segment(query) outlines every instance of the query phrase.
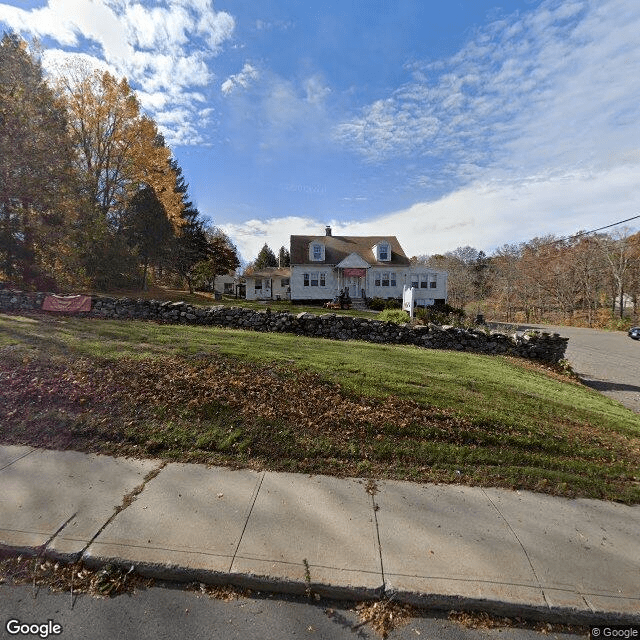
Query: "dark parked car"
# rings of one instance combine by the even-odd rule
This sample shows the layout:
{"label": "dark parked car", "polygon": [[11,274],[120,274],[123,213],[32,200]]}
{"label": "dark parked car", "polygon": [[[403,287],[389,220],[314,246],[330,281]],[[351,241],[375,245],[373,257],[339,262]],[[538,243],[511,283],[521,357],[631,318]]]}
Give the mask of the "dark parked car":
{"label": "dark parked car", "polygon": [[629,330],[628,334],[632,339],[636,340],[640,340],[640,327],[633,327]]}

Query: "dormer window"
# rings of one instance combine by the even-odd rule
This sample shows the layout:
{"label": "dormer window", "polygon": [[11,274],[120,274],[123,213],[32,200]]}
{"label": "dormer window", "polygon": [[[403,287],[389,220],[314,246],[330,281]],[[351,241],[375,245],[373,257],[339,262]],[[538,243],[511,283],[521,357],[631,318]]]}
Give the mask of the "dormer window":
{"label": "dormer window", "polygon": [[324,261],[325,257],[324,246],[322,243],[315,243],[315,242],[311,244],[310,251],[310,257],[311,261]]}
{"label": "dormer window", "polygon": [[390,247],[388,243],[383,242],[376,246],[377,254],[377,261],[391,261],[391,256]]}

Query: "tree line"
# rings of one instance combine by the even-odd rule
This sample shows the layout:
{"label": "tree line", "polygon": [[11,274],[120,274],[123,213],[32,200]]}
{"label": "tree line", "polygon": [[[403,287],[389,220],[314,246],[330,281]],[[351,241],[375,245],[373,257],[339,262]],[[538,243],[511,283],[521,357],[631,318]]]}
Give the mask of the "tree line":
{"label": "tree line", "polygon": [[624,229],[618,232],[589,234],[581,232],[570,238],[558,238],[551,235],[516,244],[506,244],[489,256],[473,247],[465,246],[441,255],[414,256],[411,261],[448,271],[448,303],[472,314],[483,314],[500,321],[533,323],[546,321],[598,327],[616,325],[616,319],[628,318],[638,321],[640,289],[640,234]]}
{"label": "tree line", "polygon": [[57,81],[50,83],[45,79],[40,62],[20,37],[9,32],[0,43],[0,279],[21,287],[52,290],[76,287],[100,289],[147,288],[151,273],[157,281],[186,283],[191,291],[197,286],[213,286],[216,277],[239,267],[238,251],[226,235],[205,220],[189,198],[187,185],[180,167],[152,119],[142,113],[139,102],[125,79],[118,79],[107,72],[88,69],[80,64],[69,66]]}
{"label": "tree line", "polygon": [[278,252],[277,256],[267,243],[265,243],[254,260],[246,265],[243,273],[246,275],[262,270],[270,268],[285,268],[290,266],[290,255],[289,251],[286,247],[281,246]]}

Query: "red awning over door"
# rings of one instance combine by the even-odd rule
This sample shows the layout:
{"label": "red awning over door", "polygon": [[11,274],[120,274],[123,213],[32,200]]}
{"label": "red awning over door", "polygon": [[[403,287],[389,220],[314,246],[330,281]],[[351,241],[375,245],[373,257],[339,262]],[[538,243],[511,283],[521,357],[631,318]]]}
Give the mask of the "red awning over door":
{"label": "red awning over door", "polygon": [[345,277],[364,277],[366,274],[366,269],[362,268],[346,268],[342,270]]}

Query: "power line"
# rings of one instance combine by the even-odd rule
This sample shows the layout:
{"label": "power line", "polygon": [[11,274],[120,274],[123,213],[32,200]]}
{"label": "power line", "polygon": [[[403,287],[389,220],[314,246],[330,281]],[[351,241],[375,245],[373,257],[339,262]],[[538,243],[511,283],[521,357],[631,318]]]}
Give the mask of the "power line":
{"label": "power line", "polygon": [[587,231],[582,231],[570,236],[539,245],[540,246],[544,246],[561,243],[565,241],[575,239],[587,235],[622,224],[634,220],[639,219],[640,215],[636,215],[627,219],[612,223],[593,230]]}

